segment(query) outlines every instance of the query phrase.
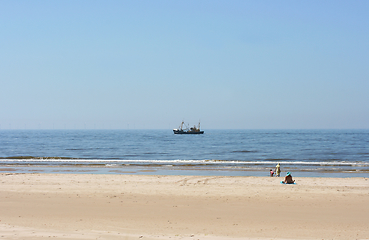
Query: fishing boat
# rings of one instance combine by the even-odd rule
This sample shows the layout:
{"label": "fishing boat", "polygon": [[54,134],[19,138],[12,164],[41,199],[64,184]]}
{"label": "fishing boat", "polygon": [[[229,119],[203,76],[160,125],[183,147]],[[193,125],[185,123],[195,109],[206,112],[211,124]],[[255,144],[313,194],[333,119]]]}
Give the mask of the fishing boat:
{"label": "fishing boat", "polygon": [[198,125],[199,126],[188,127],[182,120],[182,122],[178,129],[173,129],[174,134],[202,134],[205,132],[200,130],[200,121]]}

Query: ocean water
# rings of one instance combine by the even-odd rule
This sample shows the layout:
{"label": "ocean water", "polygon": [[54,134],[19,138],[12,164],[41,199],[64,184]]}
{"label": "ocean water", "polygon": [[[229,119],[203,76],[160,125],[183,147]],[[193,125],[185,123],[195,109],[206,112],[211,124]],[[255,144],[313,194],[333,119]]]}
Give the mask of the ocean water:
{"label": "ocean water", "polygon": [[269,176],[269,169],[274,169],[277,163],[281,163],[282,175],[289,170],[295,176],[350,177],[369,177],[369,130],[205,130],[204,135],[176,135],[170,130],[0,130],[0,171],[5,172],[27,173],[31,172],[60,173],[146,174],[171,175],[209,175],[232,176]]}

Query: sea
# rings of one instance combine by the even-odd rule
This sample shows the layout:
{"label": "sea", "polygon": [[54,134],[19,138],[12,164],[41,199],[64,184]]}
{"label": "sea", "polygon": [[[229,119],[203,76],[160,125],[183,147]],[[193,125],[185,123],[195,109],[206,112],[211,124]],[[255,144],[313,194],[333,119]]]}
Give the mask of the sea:
{"label": "sea", "polygon": [[171,129],[164,130],[2,130],[0,132],[0,172],[7,173],[41,173],[82,174],[124,174],[147,175],[186,175],[209,176],[269,176],[270,170],[274,170],[277,164],[281,165],[282,177],[288,171],[295,177],[369,177],[369,130],[204,130],[205,134],[197,135],[174,135]]}

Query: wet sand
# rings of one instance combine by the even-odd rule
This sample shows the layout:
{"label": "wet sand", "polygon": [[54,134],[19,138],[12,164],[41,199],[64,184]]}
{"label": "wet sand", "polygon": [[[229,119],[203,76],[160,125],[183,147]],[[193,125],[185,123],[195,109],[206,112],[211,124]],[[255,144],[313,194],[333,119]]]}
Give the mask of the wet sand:
{"label": "wet sand", "polygon": [[236,177],[162,176],[82,174],[30,174],[0,173],[0,239],[123,239],[147,239],[151,240],[172,239],[284,239],[369,239],[369,178],[296,178],[297,185],[280,185],[281,178],[259,177]]}

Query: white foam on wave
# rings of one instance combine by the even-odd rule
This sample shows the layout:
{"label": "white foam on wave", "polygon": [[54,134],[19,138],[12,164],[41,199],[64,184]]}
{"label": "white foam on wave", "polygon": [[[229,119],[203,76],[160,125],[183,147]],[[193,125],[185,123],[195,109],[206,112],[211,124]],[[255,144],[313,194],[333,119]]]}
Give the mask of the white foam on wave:
{"label": "white foam on wave", "polygon": [[[109,164],[154,164],[177,165],[187,164],[216,165],[230,165],[228,164],[237,165],[275,165],[278,163],[274,161],[251,161],[229,160],[218,160],[214,159],[210,160],[179,160],[181,159],[173,160],[137,160],[105,159],[77,159],[39,158],[30,159],[4,159],[0,160],[0,162],[7,163],[62,163],[72,163]],[[278,161],[282,165],[300,165],[323,166],[369,166],[369,162],[358,162],[336,161]]]}

